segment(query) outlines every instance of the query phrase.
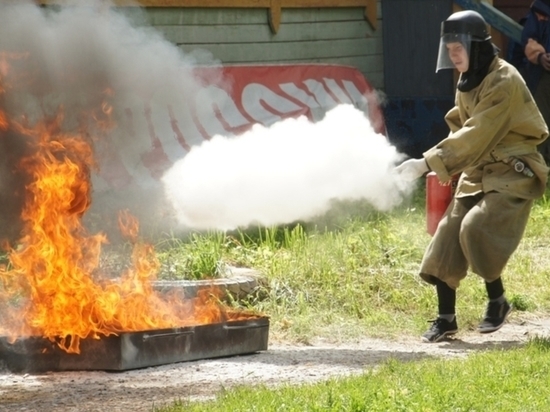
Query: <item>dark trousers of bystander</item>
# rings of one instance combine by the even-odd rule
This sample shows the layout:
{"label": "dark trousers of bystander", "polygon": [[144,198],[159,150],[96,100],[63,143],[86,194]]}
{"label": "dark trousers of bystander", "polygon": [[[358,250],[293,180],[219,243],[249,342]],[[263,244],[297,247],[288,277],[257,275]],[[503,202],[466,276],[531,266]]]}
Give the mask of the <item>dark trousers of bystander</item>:
{"label": "dark trousers of bystander", "polygon": [[[544,71],[538,84],[534,96],[534,98],[541,113],[548,127],[550,128],[550,72]],[[540,145],[538,147],[539,152],[542,154],[547,164],[550,165],[550,137]]]}

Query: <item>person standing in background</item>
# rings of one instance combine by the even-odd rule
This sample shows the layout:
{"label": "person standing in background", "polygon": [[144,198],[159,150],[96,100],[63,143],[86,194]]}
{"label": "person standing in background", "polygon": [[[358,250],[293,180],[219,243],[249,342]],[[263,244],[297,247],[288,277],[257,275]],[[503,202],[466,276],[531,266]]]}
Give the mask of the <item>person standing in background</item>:
{"label": "person standing in background", "polygon": [[[523,27],[521,43],[528,62],[525,74],[526,82],[547,125],[550,125],[550,0],[535,0],[532,4]],[[547,164],[550,165],[550,139],[538,146],[538,151],[542,154]]]}
{"label": "person standing in background", "polygon": [[[521,43],[521,41],[517,42],[511,39],[510,39],[507,50],[506,61],[513,65],[520,73],[525,79],[526,75],[526,70],[528,62],[524,52],[524,48]],[[528,16],[523,16],[518,22],[522,27],[524,26]]]}

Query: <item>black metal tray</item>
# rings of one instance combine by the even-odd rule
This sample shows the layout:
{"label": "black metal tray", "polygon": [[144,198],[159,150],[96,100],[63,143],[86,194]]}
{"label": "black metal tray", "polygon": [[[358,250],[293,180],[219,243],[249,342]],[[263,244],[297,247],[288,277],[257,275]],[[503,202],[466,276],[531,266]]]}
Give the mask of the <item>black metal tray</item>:
{"label": "black metal tray", "polygon": [[28,373],[49,371],[90,370],[122,371],[185,361],[248,354],[267,350],[269,326],[269,317],[256,317],[241,320],[179,328],[121,333],[117,336],[104,337],[100,339],[83,339],[80,343],[80,354],[69,354],[47,339],[40,337],[19,338],[14,342],[9,342],[7,338],[0,336],[0,358],[11,371]]}

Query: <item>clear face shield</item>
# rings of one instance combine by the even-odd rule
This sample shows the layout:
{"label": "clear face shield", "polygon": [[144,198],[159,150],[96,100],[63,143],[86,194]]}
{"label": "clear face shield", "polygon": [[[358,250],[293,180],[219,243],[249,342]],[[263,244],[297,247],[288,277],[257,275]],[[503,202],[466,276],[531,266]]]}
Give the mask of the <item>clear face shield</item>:
{"label": "clear face shield", "polygon": [[436,72],[443,69],[457,69],[461,72],[465,72],[468,68],[471,44],[471,35],[462,33],[446,33],[441,36],[440,41],[438,57],[436,68]]}

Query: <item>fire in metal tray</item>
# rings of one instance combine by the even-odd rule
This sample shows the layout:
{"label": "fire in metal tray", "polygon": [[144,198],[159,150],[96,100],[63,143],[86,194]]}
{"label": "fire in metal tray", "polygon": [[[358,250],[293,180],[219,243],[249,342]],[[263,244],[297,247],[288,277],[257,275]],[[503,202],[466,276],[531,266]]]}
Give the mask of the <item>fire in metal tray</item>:
{"label": "fire in metal tray", "polygon": [[101,339],[89,339],[80,341],[80,354],[69,354],[47,339],[34,337],[18,339],[11,343],[4,338],[0,338],[0,357],[9,369],[15,372],[33,372],[79,370],[95,370],[122,371],[177,362],[249,354],[267,349],[269,322],[267,317],[252,317],[248,319],[188,327],[139,332],[127,332]]}
{"label": "fire in metal tray", "polygon": [[32,116],[14,111],[13,95],[33,78],[33,68],[39,67],[32,55],[24,51],[0,53],[0,143],[16,194],[20,202],[18,238],[1,241],[6,257],[0,265],[0,348],[6,363],[16,369],[95,369],[124,370],[175,361],[252,352],[267,348],[267,318],[236,313],[230,317],[214,290],[192,299],[168,298],[151,287],[160,267],[154,248],[139,239],[139,221],[127,210],[121,211],[118,220],[121,234],[133,247],[128,268],[117,276],[103,274],[99,264],[102,246],[109,241],[104,233],[89,234],[81,219],[91,204],[92,185],[89,172],[97,167],[94,150],[97,142],[109,136],[109,131],[114,127],[112,98],[117,92],[105,84],[98,84],[95,107],[76,115],[61,104],[52,111],[52,99],[40,102],[49,102],[46,110],[37,104]]}

